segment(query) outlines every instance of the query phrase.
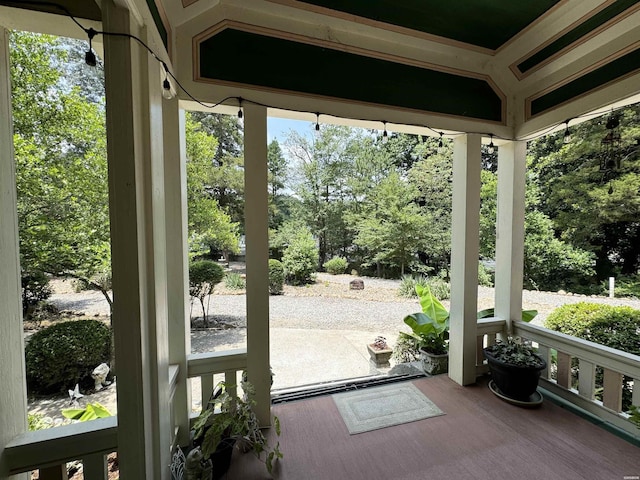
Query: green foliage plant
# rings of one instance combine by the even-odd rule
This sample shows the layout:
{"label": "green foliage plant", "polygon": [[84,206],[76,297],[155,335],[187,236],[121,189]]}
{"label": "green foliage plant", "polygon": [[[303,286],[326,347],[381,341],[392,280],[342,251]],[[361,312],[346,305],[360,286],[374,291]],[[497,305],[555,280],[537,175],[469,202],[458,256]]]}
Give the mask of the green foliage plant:
{"label": "green foliage plant", "polygon": [[38,413],[27,413],[28,427],[28,431],[34,431],[41,430],[50,428],[54,426],[54,424],[51,418]]}
{"label": "green foliage plant", "polygon": [[337,275],[344,274],[348,266],[347,260],[343,257],[334,257],[328,261],[323,264],[323,268],[329,273],[333,275]]}
{"label": "green foliage plant", "polygon": [[497,360],[510,365],[525,367],[541,367],[544,363],[539,356],[537,356],[534,348],[529,343],[525,342],[520,339],[512,337],[508,337],[505,341],[498,341],[493,345],[486,347],[485,350]]}
{"label": "green foliage plant", "polygon": [[109,326],[97,320],[77,320],[54,324],[39,331],[32,335],[25,348],[26,374],[29,392],[36,394],[47,394],[60,392],[77,383],[91,387],[94,383],[90,376],[93,369],[102,363],[109,363],[111,356],[111,331]]}
{"label": "green foliage plant", "polygon": [[242,276],[242,275],[236,272],[230,272],[225,275],[224,281],[225,287],[231,290],[241,290],[245,289],[246,285],[245,279]]}
{"label": "green foliage plant", "polygon": [[402,275],[398,291],[399,296],[410,298],[417,298],[416,285],[420,285],[423,287],[427,286],[428,279],[423,275],[414,275],[406,274]]}
{"label": "green foliage plant", "polygon": [[21,277],[23,314],[25,320],[29,320],[31,316],[38,304],[48,299],[52,295],[52,290],[49,284],[49,278],[42,270],[36,270],[29,272],[23,272]]}
{"label": "green foliage plant", "polygon": [[205,298],[213,293],[214,287],[224,279],[224,269],[216,262],[209,260],[197,260],[190,262],[189,268],[189,294],[193,297],[199,300],[202,308],[204,321],[206,325],[208,318],[208,304],[205,308]]}
{"label": "green foliage plant", "polygon": [[285,273],[283,264],[279,260],[273,259],[269,259],[268,265],[269,273],[269,293],[272,295],[279,295],[283,293],[283,288],[285,277]]}
{"label": "green foliage plant", "polygon": [[415,346],[418,350],[422,349],[435,355],[446,354],[448,350],[449,326],[449,312],[432,293],[429,286],[424,287],[417,284],[415,288],[423,311],[405,316],[403,321],[413,330],[409,333],[401,332],[401,335],[407,335],[413,338]]}
{"label": "green foliage plant", "polygon": [[[205,460],[213,454],[221,442],[226,439],[235,439],[235,446],[243,452],[251,450],[257,458],[264,462],[268,473],[272,475],[274,460],[283,458],[279,446],[279,442],[272,448],[268,443],[260,428],[258,420],[253,410],[255,390],[251,383],[243,381],[240,386],[244,393],[243,397],[232,395],[224,382],[218,383],[207,406],[202,411],[192,426],[194,443],[199,444]],[[281,434],[279,418],[274,416],[273,423],[277,437]]]}
{"label": "green foliage plant", "polygon": [[312,236],[309,231],[302,230],[292,239],[284,251],[282,261],[285,271],[286,279],[294,285],[301,285],[313,283],[314,279],[314,275],[318,261],[318,249]]}
{"label": "green foliage plant", "polygon": [[[640,356],[640,311],[627,306],[614,306],[589,302],[580,302],[575,304],[567,304],[557,308],[548,316],[545,322],[545,327],[557,331],[602,345]],[[623,410],[630,408],[632,393],[629,382],[627,377],[623,383]],[[596,370],[596,385],[601,385],[603,376],[602,370],[599,366]]]}
{"label": "green foliage plant", "polygon": [[98,402],[88,404],[83,408],[67,408],[62,410],[62,415],[66,418],[72,420],[76,420],[81,422],[93,420],[100,418],[104,418],[112,416],[108,409]]}

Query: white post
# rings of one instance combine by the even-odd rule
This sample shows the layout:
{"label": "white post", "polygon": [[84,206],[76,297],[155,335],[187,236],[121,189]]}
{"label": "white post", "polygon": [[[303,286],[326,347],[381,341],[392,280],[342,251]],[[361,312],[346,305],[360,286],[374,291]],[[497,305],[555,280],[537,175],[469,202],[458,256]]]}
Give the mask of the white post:
{"label": "white post", "polygon": [[615,277],[609,277],[609,296],[610,298],[614,298],[615,296]]}
{"label": "white post", "polygon": [[265,107],[249,104],[244,107],[245,127],[244,135],[245,147],[245,210],[246,256],[247,346],[247,370],[249,382],[253,384],[256,390],[256,414],[262,426],[270,425],[270,364],[269,341],[269,297],[268,264],[268,194],[267,171],[267,116]]}
{"label": "white post", "polygon": [[189,441],[189,413],[191,409],[191,391],[186,373],[187,369],[186,355],[191,352],[189,308],[187,297],[188,285],[188,265],[186,176],[185,112],[178,109],[178,98],[163,102],[164,151],[166,219],[167,254],[167,272],[169,339],[169,363],[179,365],[179,375],[174,398],[174,406],[175,422],[179,427],[177,443],[185,447]]}
{"label": "white post", "polygon": [[[13,134],[9,55],[9,32],[0,26],[0,226],[0,304],[2,312],[0,320],[0,376],[2,383],[0,390],[0,478],[8,478],[8,467],[4,454],[4,447],[15,436],[27,430],[27,407],[21,295],[21,281],[19,255],[15,163],[13,147]],[[27,473],[12,478],[28,479]]]}
{"label": "white post", "polygon": [[[114,304],[113,320],[118,384],[118,451],[121,478],[165,480],[169,478],[170,446],[170,416],[169,412],[166,265],[166,245],[164,215],[164,169],[162,151],[162,115],[161,78],[159,65],[137,42],[122,36],[104,36],[105,62],[106,106],[110,215]],[[138,30],[127,10],[117,6],[110,0],[102,2],[103,26],[106,31],[136,34],[149,43],[145,30]]]}
{"label": "white post", "polygon": [[454,141],[453,178],[451,278],[450,337],[449,352],[449,375],[451,379],[462,385],[474,384],[476,380],[477,306],[478,273],[479,253],[479,230],[481,153],[481,136],[476,134],[459,135]]}
{"label": "white post", "polygon": [[513,319],[521,320],[524,253],[524,230],[525,196],[526,142],[509,142],[499,147],[498,156],[498,180],[497,203],[495,301],[495,315],[507,321],[507,331],[511,332]]}

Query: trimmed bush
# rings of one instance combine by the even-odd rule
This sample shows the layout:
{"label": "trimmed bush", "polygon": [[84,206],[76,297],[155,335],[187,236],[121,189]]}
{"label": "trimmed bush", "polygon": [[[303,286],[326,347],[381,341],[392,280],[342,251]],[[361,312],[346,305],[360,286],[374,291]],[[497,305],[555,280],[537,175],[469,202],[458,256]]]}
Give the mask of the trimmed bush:
{"label": "trimmed bush", "polygon": [[[626,306],[614,306],[603,304],[580,302],[581,303],[563,305],[555,310],[547,317],[545,324],[547,328],[603,345],[640,356],[640,311]],[[626,380],[623,387],[623,410],[629,409],[630,404],[631,390]],[[601,385],[602,373],[600,368],[597,368],[596,384]]]}
{"label": "trimmed bush", "polygon": [[49,278],[43,271],[33,271],[31,272],[24,272],[21,278],[22,294],[23,315],[26,321],[28,320],[38,304],[48,299],[52,295],[52,290],[49,284]]}
{"label": "trimmed bush", "polygon": [[450,284],[440,277],[427,277],[423,275],[404,275],[401,280],[398,292],[399,296],[410,298],[417,298],[417,294],[415,288],[417,284],[423,287],[429,287],[435,297],[441,300],[445,300],[450,298]]}
{"label": "trimmed bush", "polygon": [[285,270],[286,279],[295,285],[299,285],[313,283],[314,279],[313,277],[318,263],[318,250],[315,242],[309,231],[301,231],[293,238],[284,253],[282,262]]}
{"label": "trimmed bush", "polygon": [[77,382],[85,388],[91,388],[94,384],[90,374],[100,363],[110,363],[111,345],[111,331],[107,325],[97,320],[78,320],[55,324],[39,331],[32,336],[26,346],[25,351],[27,384],[30,393],[45,394],[62,392],[74,387]]}
{"label": "trimmed bush", "polygon": [[346,259],[342,257],[334,257],[328,261],[323,264],[323,268],[330,274],[335,275],[344,274],[348,266],[348,263]]}
{"label": "trimmed bush", "polygon": [[215,286],[223,280],[224,276],[224,269],[216,262],[209,260],[198,260],[190,263],[189,268],[189,294],[199,300],[202,308],[204,321],[207,322],[208,318],[208,309],[205,305],[204,301],[207,296],[212,294]]}
{"label": "trimmed bush", "polygon": [[277,295],[282,294],[285,276],[283,263],[278,260],[273,259],[269,259],[268,265],[269,271],[269,293],[272,295]]}
{"label": "trimmed bush", "polygon": [[245,288],[246,284],[245,279],[238,273],[234,272],[230,272],[226,274],[224,282],[225,283],[225,287],[231,290],[241,290]]}

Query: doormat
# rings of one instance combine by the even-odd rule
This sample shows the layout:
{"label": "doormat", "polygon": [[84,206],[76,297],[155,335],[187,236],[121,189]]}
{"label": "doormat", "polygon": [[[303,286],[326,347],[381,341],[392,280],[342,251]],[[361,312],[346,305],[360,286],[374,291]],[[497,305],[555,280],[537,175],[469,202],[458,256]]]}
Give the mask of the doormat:
{"label": "doormat", "polygon": [[437,416],[445,414],[412,383],[397,383],[331,395],[350,433],[356,434]]}

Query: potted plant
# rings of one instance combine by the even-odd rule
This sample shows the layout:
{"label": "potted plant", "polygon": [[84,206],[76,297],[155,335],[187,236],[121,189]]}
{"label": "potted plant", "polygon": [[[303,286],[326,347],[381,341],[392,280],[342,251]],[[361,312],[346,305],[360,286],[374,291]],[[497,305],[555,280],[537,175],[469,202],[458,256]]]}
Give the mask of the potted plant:
{"label": "potted plant", "polygon": [[[230,463],[232,451],[234,446],[244,453],[251,450],[264,463],[269,474],[273,471],[273,461],[282,458],[278,442],[275,447],[271,448],[261,430],[256,416],[252,408],[255,403],[253,399],[254,389],[250,383],[242,381],[241,386],[244,396],[231,395],[224,382],[218,383],[206,408],[202,410],[192,427],[193,448],[195,458],[201,458],[203,463],[212,458],[213,480],[222,477],[228,468]],[[278,417],[274,417],[274,425],[276,436],[280,436],[280,425]]]}
{"label": "potted plant", "polygon": [[413,331],[409,333],[400,332],[400,344],[407,344],[406,340],[411,339],[415,347],[419,352],[423,369],[429,376],[448,372],[449,312],[432,293],[429,287],[417,284],[415,288],[423,311],[408,315],[403,320]]}
{"label": "potted plant", "polygon": [[372,344],[368,344],[367,347],[371,358],[377,366],[385,365],[389,364],[389,360],[392,353],[392,349],[387,345],[386,338],[382,336],[378,336]]}
{"label": "potted plant", "polygon": [[541,371],[547,367],[546,361],[536,353],[532,346],[528,343],[516,338],[508,337],[506,341],[500,341],[483,349],[484,354],[487,359],[492,379],[499,392],[509,399],[527,403],[536,391]]}

